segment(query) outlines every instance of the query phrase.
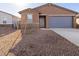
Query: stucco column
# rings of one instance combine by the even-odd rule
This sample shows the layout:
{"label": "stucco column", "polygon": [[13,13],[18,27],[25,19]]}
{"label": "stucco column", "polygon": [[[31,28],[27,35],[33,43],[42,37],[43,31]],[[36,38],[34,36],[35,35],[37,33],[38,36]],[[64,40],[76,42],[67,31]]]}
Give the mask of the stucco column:
{"label": "stucco column", "polygon": [[76,17],[73,17],[73,28],[76,28]]}
{"label": "stucco column", "polygon": [[46,15],[46,28],[48,28],[48,15]]}

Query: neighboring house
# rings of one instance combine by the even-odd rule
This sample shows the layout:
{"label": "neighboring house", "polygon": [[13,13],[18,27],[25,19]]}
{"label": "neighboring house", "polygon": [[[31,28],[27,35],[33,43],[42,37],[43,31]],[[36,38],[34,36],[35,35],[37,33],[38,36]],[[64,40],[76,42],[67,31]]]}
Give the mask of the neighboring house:
{"label": "neighboring house", "polygon": [[49,3],[32,9],[29,8],[21,11],[19,12],[21,15],[21,26],[27,26],[28,23],[36,24],[39,28],[76,28],[76,24],[77,26],[76,21],[76,16],[78,13],[74,11],[61,7],[54,4]]}
{"label": "neighboring house", "polygon": [[1,11],[0,12],[0,26],[9,26],[13,27],[11,26],[16,27],[17,24],[20,19],[20,18],[8,13]]}

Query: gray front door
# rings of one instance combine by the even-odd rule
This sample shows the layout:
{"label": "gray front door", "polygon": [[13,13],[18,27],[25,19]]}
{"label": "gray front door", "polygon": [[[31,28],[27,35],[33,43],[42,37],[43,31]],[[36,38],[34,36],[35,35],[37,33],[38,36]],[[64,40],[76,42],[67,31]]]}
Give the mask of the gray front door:
{"label": "gray front door", "polygon": [[65,16],[51,16],[53,17],[49,17],[48,22],[48,27],[51,28],[72,28],[72,17],[68,16],[69,17]]}
{"label": "gray front door", "polygon": [[39,17],[40,23],[40,28],[45,28],[46,26],[46,20],[45,16],[41,16]]}

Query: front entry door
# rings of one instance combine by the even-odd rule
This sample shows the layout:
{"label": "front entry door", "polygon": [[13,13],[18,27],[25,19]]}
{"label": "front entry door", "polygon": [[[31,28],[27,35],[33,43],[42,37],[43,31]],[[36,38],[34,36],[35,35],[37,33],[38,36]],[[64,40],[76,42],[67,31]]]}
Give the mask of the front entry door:
{"label": "front entry door", "polygon": [[41,16],[39,17],[40,23],[40,28],[46,28],[46,17],[45,16]]}

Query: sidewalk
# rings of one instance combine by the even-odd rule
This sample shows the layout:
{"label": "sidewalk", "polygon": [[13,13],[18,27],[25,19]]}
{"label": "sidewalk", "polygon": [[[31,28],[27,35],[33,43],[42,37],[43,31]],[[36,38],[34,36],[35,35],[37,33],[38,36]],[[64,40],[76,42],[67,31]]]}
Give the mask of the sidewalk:
{"label": "sidewalk", "polygon": [[0,37],[0,56],[3,56],[7,55],[7,54],[9,50],[12,46],[18,37],[20,32],[19,30],[18,30],[14,32],[2,37]]}

